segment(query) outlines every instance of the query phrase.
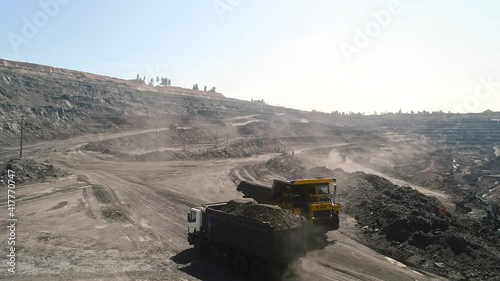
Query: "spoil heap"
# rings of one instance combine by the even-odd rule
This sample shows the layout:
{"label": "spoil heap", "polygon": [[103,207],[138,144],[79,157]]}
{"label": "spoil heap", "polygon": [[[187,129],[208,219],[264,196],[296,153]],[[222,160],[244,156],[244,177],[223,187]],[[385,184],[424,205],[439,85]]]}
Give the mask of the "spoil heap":
{"label": "spoil heap", "polygon": [[277,206],[268,205],[245,201],[231,200],[225,206],[221,208],[221,211],[231,214],[236,215],[252,218],[256,219],[262,222],[267,222],[273,227],[278,230],[286,229],[300,226],[302,223],[300,217],[292,213],[291,211],[283,209]]}
{"label": "spoil heap", "polygon": [[493,231],[480,222],[451,214],[439,202],[436,198],[429,197],[409,187],[400,187],[381,177],[358,172],[352,174],[346,173],[348,183],[352,188],[347,196],[346,212],[354,216],[365,232],[364,238],[371,247],[391,257],[413,266],[437,273],[454,280],[467,280],[471,279],[494,280],[500,276],[500,243],[495,239]]}
{"label": "spoil heap", "polygon": [[302,161],[297,157],[293,156],[289,154],[284,153],[279,156],[271,159],[266,162],[265,167],[271,171],[279,174],[289,179],[293,179],[300,178],[300,176],[304,174],[305,169],[302,165]]}
{"label": "spoil heap", "polygon": [[44,163],[38,163],[32,159],[26,158],[18,159],[20,158],[16,158],[8,161],[6,164],[2,165],[0,163],[0,184],[7,185],[7,174],[9,169],[15,172],[15,181],[17,185],[33,183],[37,182],[41,182],[66,176],[67,172],[64,171],[57,168],[52,165]]}

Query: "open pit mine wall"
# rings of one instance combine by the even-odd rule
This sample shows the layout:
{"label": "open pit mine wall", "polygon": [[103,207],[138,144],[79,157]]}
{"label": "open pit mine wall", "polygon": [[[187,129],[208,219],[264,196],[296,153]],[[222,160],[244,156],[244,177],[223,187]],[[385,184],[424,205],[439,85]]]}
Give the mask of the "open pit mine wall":
{"label": "open pit mine wall", "polygon": [[215,122],[225,117],[248,115],[259,113],[300,112],[295,110],[270,106],[258,103],[225,98],[222,94],[185,89],[177,87],[154,87],[133,81],[119,79],[75,71],[33,64],[0,60],[0,145],[17,143],[19,137],[21,116],[25,115],[25,140],[31,142],[61,138],[89,133],[97,133],[111,129],[138,128],[153,127],[157,124],[163,126],[188,118],[199,118]]}

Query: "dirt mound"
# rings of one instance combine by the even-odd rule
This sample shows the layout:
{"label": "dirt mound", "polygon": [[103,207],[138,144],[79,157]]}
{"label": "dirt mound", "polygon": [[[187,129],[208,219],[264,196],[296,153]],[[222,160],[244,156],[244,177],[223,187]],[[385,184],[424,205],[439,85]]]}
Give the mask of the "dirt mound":
{"label": "dirt mound", "polygon": [[[171,125],[169,129],[163,129],[158,132],[150,132],[129,136],[125,136],[109,139],[90,142],[84,145],[82,149],[89,151],[94,151],[119,156],[124,153],[129,155],[142,154],[148,152],[156,151],[157,145],[161,149],[166,146],[169,148],[176,148],[181,149],[184,142],[189,147],[197,143],[211,140],[210,132],[207,128],[187,127],[177,127],[177,125]],[[136,151],[135,154],[131,152]]]}
{"label": "dirt mound", "polygon": [[500,275],[500,242],[495,239],[493,231],[479,222],[465,218],[455,216],[447,211],[436,198],[429,197],[409,187],[400,187],[381,177],[359,172],[355,173],[345,173],[346,179],[344,184],[352,185],[346,189],[350,191],[345,198],[347,202],[345,210],[356,218],[359,224],[365,232],[364,238],[369,246],[391,257],[413,266],[437,273],[453,279],[467,279],[493,280]]}
{"label": "dirt mound", "polygon": [[105,204],[113,202],[112,201],[112,195],[108,192],[106,187],[103,186],[98,184],[94,184],[93,186],[92,184],[92,190],[96,199],[99,203]]}
{"label": "dirt mound", "polygon": [[254,120],[254,122],[251,121],[246,121],[249,123],[242,126],[238,126],[238,131],[240,135],[244,136],[248,136],[261,137],[265,136],[265,133],[268,132],[272,131],[269,123],[265,122],[255,122],[259,120]]}
{"label": "dirt mound", "polygon": [[284,153],[279,156],[271,159],[266,162],[265,167],[269,170],[282,176],[288,179],[311,178],[342,178],[346,176],[342,169],[331,170],[325,166],[308,168],[305,167],[305,163],[298,157],[285,153]]}
{"label": "dirt mound", "polygon": [[[152,152],[140,155],[134,158],[139,161],[163,161],[186,160],[201,160],[199,161],[216,159],[239,158],[249,157],[265,153],[274,153],[283,151],[284,147],[279,140],[271,139],[252,139],[248,140],[238,140],[224,146],[199,149],[191,149],[184,151],[174,151]],[[115,153],[108,151],[104,153],[118,155]]]}
{"label": "dirt mound", "polygon": [[344,171],[341,169],[332,170],[324,166],[320,167],[315,167],[307,169],[305,171],[302,177],[305,178],[331,178],[340,179],[344,177]]}
{"label": "dirt mound", "polygon": [[231,200],[225,206],[221,208],[221,212],[222,211],[230,214],[237,215],[256,219],[263,222],[267,222],[276,229],[281,230],[300,226],[302,223],[300,217],[292,213],[291,211],[283,209],[277,206],[261,204],[245,201],[235,200]]}
{"label": "dirt mound", "polygon": [[121,211],[117,209],[113,208],[106,208],[101,211],[103,217],[106,221],[110,222],[119,221],[123,222],[128,220],[128,217]]}
{"label": "dirt mound", "polygon": [[218,159],[225,158],[232,158],[251,157],[251,156],[264,153],[279,152],[283,151],[284,147],[279,140],[272,139],[252,139],[248,140],[241,140],[231,143],[224,147],[213,149],[209,149],[203,150],[196,152],[190,154],[191,157],[198,160]]}
{"label": "dirt mound", "polygon": [[266,162],[265,167],[271,171],[282,175],[286,178],[293,179],[299,178],[303,175],[305,171],[305,167],[303,167],[303,163],[299,158],[289,154],[284,153],[279,156],[271,159]]}
{"label": "dirt mound", "polygon": [[38,163],[32,159],[26,158],[20,159],[16,158],[10,160],[5,164],[0,164],[0,180],[1,184],[6,185],[7,181],[8,170],[11,170],[15,172],[15,181],[17,185],[26,184],[51,180],[69,175],[66,171],[61,170],[57,168],[52,165],[45,163]]}

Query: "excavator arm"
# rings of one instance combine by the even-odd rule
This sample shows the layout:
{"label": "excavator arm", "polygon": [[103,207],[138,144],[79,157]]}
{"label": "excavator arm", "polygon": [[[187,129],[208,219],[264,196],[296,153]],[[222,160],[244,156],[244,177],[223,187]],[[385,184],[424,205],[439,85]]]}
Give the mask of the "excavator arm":
{"label": "excavator arm", "polygon": [[500,228],[500,214],[499,207],[496,205],[489,204],[480,197],[475,194],[477,193],[473,192],[468,195],[456,203],[455,212],[464,214],[472,211],[472,208],[466,206],[466,204],[474,201],[478,203],[481,208],[486,212],[486,220],[493,222],[495,230]]}

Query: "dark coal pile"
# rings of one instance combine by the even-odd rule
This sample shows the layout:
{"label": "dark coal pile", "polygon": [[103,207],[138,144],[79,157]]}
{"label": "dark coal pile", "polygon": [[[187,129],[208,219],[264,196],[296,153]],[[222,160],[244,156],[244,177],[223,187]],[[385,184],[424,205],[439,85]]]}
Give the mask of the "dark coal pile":
{"label": "dark coal pile", "polygon": [[231,200],[225,206],[221,208],[221,211],[231,214],[236,215],[252,218],[254,218],[262,222],[267,222],[277,230],[281,230],[300,226],[302,223],[300,217],[294,214],[290,211],[281,208],[276,206],[261,204],[250,202]]}
{"label": "dark coal pile", "polygon": [[15,181],[17,185],[26,184],[51,180],[66,176],[68,175],[68,173],[55,167],[52,165],[44,163],[38,163],[32,159],[26,158],[20,159],[16,158],[8,161],[6,164],[0,165],[0,181],[2,185],[7,185],[7,180],[8,170],[11,170],[15,172]]}
{"label": "dark coal pile", "polygon": [[373,175],[358,172],[351,174],[345,172],[345,182],[340,185],[349,184],[345,211],[354,216],[364,231],[363,239],[369,246],[386,255],[413,266],[445,276],[453,280],[500,280],[500,242],[496,239],[492,229],[478,221],[456,216],[448,212],[435,198],[426,196],[409,187],[402,187],[394,185],[386,179]]}

